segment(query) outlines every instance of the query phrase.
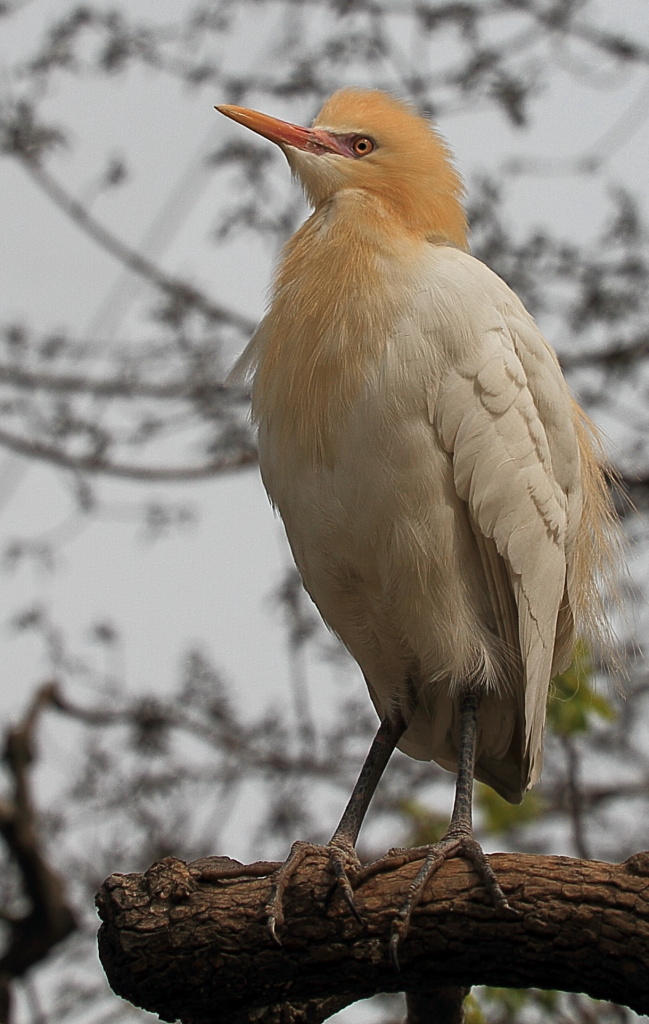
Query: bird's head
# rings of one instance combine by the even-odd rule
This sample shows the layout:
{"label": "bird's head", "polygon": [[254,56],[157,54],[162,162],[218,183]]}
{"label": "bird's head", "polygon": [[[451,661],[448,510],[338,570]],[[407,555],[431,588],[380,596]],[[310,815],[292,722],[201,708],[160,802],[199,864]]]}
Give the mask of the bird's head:
{"label": "bird's head", "polygon": [[383,92],[363,89],[345,89],[337,92],[326,102],[310,128],[301,127],[246,108],[234,106],[218,106],[219,111],[279,145],[315,207],[346,189],[363,190],[375,197],[409,230],[425,237],[439,237],[466,248],[466,218],[462,205],[463,185],[446,144],[427,120],[419,116],[410,105]]}

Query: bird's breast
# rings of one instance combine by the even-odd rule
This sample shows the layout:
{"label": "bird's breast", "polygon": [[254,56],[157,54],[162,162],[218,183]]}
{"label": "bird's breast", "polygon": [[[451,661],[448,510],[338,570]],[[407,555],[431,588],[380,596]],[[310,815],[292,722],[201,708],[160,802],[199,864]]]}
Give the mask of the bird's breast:
{"label": "bird's breast", "polygon": [[361,230],[338,217],[329,222],[332,216],[322,211],[305,224],[288,245],[276,279],[272,305],[259,330],[259,342],[253,392],[253,416],[272,434],[277,451],[290,450],[312,465],[333,462],[337,446],[344,443],[345,424],[354,405],[379,369],[387,347],[399,332],[399,325],[408,315],[417,293],[424,290],[423,261],[426,245],[403,237],[389,242],[378,228]]}
{"label": "bird's breast", "polygon": [[[344,375],[347,367],[342,359],[333,387],[337,401],[334,416],[330,409],[303,409],[302,425],[307,435],[307,448],[297,430],[290,431],[279,415],[261,418],[259,438],[260,464],[266,489],[282,516],[299,565],[305,570],[311,549],[324,553],[330,563],[357,565],[360,574],[370,578],[377,551],[399,547],[399,530],[410,545],[416,573],[418,561],[429,563],[436,548],[432,534],[446,516],[452,520],[452,461],[432,428],[428,401],[442,371],[431,356],[429,341],[412,318],[395,322],[376,351],[366,352],[364,361],[356,366],[361,379],[349,381]],[[337,366],[332,359],[326,370],[334,375]],[[315,434],[308,446],[309,430]]]}
{"label": "bird's breast", "polygon": [[[397,410],[395,402],[383,402],[383,374],[375,371],[352,403],[339,432],[333,429],[323,444],[324,457],[318,461],[306,461],[300,444],[280,442],[271,422],[262,423],[259,436],[260,467],[266,489],[281,514],[294,555],[308,589],[329,623],[346,637],[346,629],[328,609],[327,597],[346,589],[382,591],[380,579],[388,567],[384,556],[391,558],[399,543],[399,534],[406,532],[413,563],[431,561],[419,511],[441,506],[446,453],[431,446],[431,430],[426,428],[425,408],[420,408],[418,416],[413,402]],[[437,502],[430,491],[439,491]]]}

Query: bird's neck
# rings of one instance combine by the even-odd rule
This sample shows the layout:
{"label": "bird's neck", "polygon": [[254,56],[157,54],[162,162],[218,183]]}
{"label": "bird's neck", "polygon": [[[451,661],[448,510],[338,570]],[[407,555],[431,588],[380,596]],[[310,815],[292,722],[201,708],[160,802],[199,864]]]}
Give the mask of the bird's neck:
{"label": "bird's neck", "polygon": [[253,397],[253,415],[271,430],[279,447],[300,451],[312,462],[329,461],[346,417],[366,381],[370,366],[378,364],[398,318],[405,313],[414,269],[427,245],[425,239],[418,239],[391,218],[388,211],[366,195],[351,192],[321,206],[286,245],[276,276],[273,300],[260,334]]}
{"label": "bird's neck", "polygon": [[452,175],[444,188],[438,188],[433,180],[425,184],[403,178],[392,181],[388,178],[381,183],[381,193],[376,195],[376,203],[387,211],[389,223],[395,232],[406,233],[414,238],[432,240],[464,250],[468,250],[466,214],[462,203],[463,189],[459,176]]}

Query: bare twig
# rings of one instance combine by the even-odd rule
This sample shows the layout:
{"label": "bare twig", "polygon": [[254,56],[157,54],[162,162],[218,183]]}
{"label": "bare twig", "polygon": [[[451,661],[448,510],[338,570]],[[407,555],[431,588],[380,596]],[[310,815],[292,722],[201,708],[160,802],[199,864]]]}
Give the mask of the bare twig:
{"label": "bare twig", "polygon": [[0,430],[0,445],[25,457],[44,460],[73,471],[144,481],[175,482],[203,479],[255,465],[257,461],[256,451],[249,449],[230,455],[224,455],[196,465],[160,466],[142,466],[111,461],[102,455],[75,456],[54,445],[31,439],[22,438],[5,430]]}
{"label": "bare twig", "polygon": [[128,398],[141,397],[168,400],[193,400],[203,397],[208,391],[210,397],[221,396],[244,402],[249,398],[247,392],[228,387],[219,382],[194,380],[190,377],[159,383],[151,382],[138,377],[119,375],[113,377],[99,378],[78,374],[55,373],[26,369],[20,366],[0,364],[0,382],[25,390],[42,390],[54,393],[78,393],[100,397]]}
{"label": "bare twig", "polygon": [[40,188],[48,195],[50,199],[94,241],[132,271],[160,289],[178,309],[193,308],[217,323],[233,326],[246,335],[250,335],[256,327],[256,322],[214,302],[192,285],[165,273],[153,262],[122,241],[96,220],[85,206],[69,194],[57,180],[35,160],[22,155],[21,164]]}

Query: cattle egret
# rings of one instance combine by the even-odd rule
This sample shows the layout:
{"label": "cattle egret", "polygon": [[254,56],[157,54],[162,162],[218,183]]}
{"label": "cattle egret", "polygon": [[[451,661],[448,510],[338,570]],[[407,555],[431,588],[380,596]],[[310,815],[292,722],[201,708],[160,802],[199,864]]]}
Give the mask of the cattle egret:
{"label": "cattle egret", "polygon": [[[604,627],[597,584],[613,553],[615,529],[595,431],[570,394],[554,353],[517,297],[500,278],[467,252],[463,186],[443,139],[410,106],[381,92],[350,89],[334,93],[309,129],[236,106],[217,107],[222,113],[279,145],[315,210],[284,248],[268,311],[233,371],[231,380],[252,379],[252,411],[259,430],[259,458],[264,485],[282,520],[305,587],[327,623],[357,660],[382,723],[338,828],[329,843],[330,867],[353,910],[352,882],[363,876],[355,852],[356,839],[372,794],[395,746],[416,759],[431,759],[458,776],[450,827],[441,842],[417,850],[392,852],[364,873],[410,858],[424,861],[392,928],[392,960],[425,884],[444,859],[461,853],[474,863],[496,907],[507,912],[508,903],[472,831],[471,803],[474,776],[517,803],[541,772],[546,705],[551,677],[569,667],[577,628],[593,635]],[[272,935],[283,920],[282,894],[309,846],[298,842],[274,880],[268,915]]]}

